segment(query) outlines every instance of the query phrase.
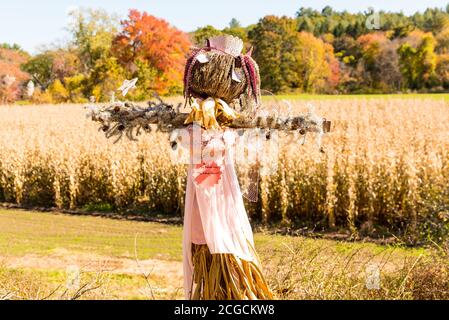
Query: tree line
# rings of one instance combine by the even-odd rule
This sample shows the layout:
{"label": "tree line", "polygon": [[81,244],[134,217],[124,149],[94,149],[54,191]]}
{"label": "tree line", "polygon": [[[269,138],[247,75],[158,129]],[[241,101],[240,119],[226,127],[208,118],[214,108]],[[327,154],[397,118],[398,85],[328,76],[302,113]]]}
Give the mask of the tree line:
{"label": "tree line", "polygon": [[368,11],[361,13],[338,12],[327,6],[320,11],[301,7],[294,17],[265,16],[253,25],[243,27],[236,19],[232,19],[228,27],[220,30],[210,26],[202,27],[188,34],[175,28],[164,20],[132,9],[123,21],[103,10],[84,9],[71,12],[71,22],[68,28],[72,40],[63,45],[53,45],[43,49],[37,55],[30,55],[15,44],[0,44],[0,102],[29,101],[34,103],[85,102],[92,96],[97,101],[109,101],[124,80],[138,77],[139,81],[138,88],[130,93],[129,99],[146,100],[155,92],[164,95],[176,95],[182,93],[183,66],[189,50],[194,46],[202,46],[208,37],[221,34],[232,34],[245,40],[245,50],[253,49],[253,56],[259,64],[263,89],[276,93],[385,93],[408,92],[446,92],[449,88],[449,5],[445,8],[433,8],[408,16],[402,13]]}

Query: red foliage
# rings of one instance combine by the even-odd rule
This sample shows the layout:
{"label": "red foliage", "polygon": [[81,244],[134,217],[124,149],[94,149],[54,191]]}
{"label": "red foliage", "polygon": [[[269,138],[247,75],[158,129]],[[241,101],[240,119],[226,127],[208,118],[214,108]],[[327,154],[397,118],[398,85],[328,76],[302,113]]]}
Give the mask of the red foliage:
{"label": "red foliage", "polygon": [[[12,102],[18,99],[20,95],[21,87],[24,81],[29,80],[29,75],[20,69],[20,65],[26,61],[27,57],[24,53],[14,50],[0,48],[0,103]],[[16,79],[11,85],[6,85],[3,80],[8,76]]]}
{"label": "red foliage", "polygon": [[340,65],[339,61],[335,58],[334,52],[334,48],[329,44],[325,44],[326,54],[326,59],[329,65],[330,71],[330,75],[328,79],[328,83],[331,89],[335,89],[337,87],[341,80],[341,74]]}
{"label": "red foliage", "polygon": [[155,89],[162,93],[172,85],[182,85],[182,76],[186,57],[190,49],[190,42],[187,34],[177,29],[164,20],[155,17],[144,12],[142,13],[136,10],[131,10],[127,20],[122,21],[122,30],[113,42],[113,51],[121,63],[133,71],[129,66],[134,66],[136,61],[141,61],[146,63],[152,68],[156,70],[158,75],[156,79]]}

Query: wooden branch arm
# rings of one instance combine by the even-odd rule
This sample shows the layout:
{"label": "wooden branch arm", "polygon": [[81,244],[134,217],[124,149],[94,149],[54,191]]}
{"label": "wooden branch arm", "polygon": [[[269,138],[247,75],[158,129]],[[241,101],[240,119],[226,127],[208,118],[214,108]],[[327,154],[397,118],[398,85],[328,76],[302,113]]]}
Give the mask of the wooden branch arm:
{"label": "wooden branch arm", "polygon": [[[129,139],[135,140],[134,136],[140,134],[140,130],[151,132],[151,125],[157,125],[158,129],[162,131],[168,132],[178,128],[185,127],[185,121],[189,114],[179,112],[181,104],[177,107],[177,111],[175,111],[172,105],[168,105],[158,98],[159,103],[149,102],[149,107],[143,108],[131,103],[118,102],[102,108],[89,107],[91,120],[102,123],[100,128],[105,132],[107,137],[119,136],[119,140],[124,132]],[[236,119],[228,126],[237,129],[249,129],[253,128],[283,130],[298,130],[302,134],[309,132],[322,133],[326,133],[330,131],[331,127],[331,122],[313,115],[299,116],[278,116],[269,115],[267,116],[258,116],[251,118],[243,116]]]}

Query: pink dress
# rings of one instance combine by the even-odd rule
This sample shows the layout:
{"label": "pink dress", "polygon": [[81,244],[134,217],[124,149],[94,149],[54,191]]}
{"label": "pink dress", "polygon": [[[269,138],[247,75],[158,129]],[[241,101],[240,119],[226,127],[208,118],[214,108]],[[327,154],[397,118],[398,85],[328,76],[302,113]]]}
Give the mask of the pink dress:
{"label": "pink dress", "polygon": [[[211,254],[232,254],[239,258],[259,265],[254,248],[253,234],[244,205],[242,195],[234,166],[234,148],[237,135],[232,129],[227,129],[216,131],[205,130],[201,129],[201,147],[194,148],[192,140],[188,143],[182,145],[190,147],[192,160],[198,155],[202,163],[190,163],[188,172],[184,219],[183,248],[184,286],[186,299],[190,299],[193,289],[193,269],[191,248],[193,244],[207,244]],[[191,137],[192,125],[188,129]]]}

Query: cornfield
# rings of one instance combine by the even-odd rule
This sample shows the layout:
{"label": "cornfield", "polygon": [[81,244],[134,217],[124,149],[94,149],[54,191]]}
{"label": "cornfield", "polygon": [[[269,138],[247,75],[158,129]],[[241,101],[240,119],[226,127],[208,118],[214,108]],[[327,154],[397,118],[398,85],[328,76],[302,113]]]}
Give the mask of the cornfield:
{"label": "cornfield", "polygon": [[[261,177],[259,184],[259,202],[247,204],[248,213],[252,219],[262,224],[296,228],[303,227],[315,230],[347,230],[354,234],[402,235],[408,242],[426,238],[441,240],[449,231],[449,109],[447,101],[427,98],[379,98],[369,99],[361,97],[356,99],[321,99],[312,101],[318,113],[333,121],[332,132],[323,139],[324,155],[318,151],[311,139],[302,147],[301,141],[283,146],[279,155],[279,169],[271,175]],[[85,117],[86,112],[80,105],[46,105],[42,106],[0,106],[0,202],[12,203],[24,206],[52,207],[66,209],[107,208],[124,214],[131,209],[142,214],[182,214],[185,186],[186,166],[171,163],[168,137],[163,133],[141,136],[138,142],[122,141],[115,144],[105,138],[96,125]],[[292,100],[293,111],[306,112],[305,102]]]}

